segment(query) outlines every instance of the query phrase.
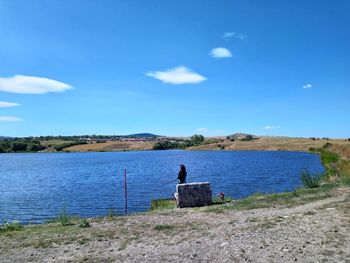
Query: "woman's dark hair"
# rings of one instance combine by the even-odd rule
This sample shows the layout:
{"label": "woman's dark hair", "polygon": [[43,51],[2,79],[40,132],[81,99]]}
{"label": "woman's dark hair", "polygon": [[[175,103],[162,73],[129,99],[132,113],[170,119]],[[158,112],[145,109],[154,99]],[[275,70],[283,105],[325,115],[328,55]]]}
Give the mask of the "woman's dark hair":
{"label": "woman's dark hair", "polygon": [[185,165],[181,164],[180,166],[180,170],[183,172],[186,172],[186,168]]}

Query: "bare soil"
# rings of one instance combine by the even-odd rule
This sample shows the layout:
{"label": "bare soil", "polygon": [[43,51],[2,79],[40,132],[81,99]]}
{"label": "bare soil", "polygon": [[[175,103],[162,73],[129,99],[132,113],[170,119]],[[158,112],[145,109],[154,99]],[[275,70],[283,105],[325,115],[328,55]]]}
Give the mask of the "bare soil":
{"label": "bare soil", "polygon": [[53,224],[38,226],[28,226],[21,230],[0,234],[0,262],[7,262],[299,262],[350,262],[350,188],[338,188],[332,192],[332,196],[318,201],[292,207],[278,206],[266,209],[258,209],[238,211],[230,210],[210,210],[206,207],[191,209],[173,209],[160,212],[102,219],[90,219],[91,228],[80,228],[76,225],[64,226]]}

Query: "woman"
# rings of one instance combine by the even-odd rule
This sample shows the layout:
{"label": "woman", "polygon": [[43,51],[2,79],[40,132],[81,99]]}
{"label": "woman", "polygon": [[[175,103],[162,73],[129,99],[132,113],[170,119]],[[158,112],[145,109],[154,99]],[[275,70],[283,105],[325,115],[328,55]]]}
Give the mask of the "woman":
{"label": "woman", "polygon": [[180,185],[181,184],[186,183],[186,178],[187,174],[186,170],[185,165],[180,165],[180,170],[178,176],[178,180]]}

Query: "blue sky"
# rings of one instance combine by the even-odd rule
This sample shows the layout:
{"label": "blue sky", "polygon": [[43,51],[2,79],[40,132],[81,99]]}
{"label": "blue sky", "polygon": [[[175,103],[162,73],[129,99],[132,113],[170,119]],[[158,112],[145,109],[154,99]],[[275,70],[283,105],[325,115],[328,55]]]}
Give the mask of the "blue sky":
{"label": "blue sky", "polygon": [[261,135],[270,135],[336,137],[350,137],[350,50],[350,2],[345,0],[273,1],[211,1],[207,0],[153,1],[73,1],[54,0],[48,1],[0,0],[0,135],[17,136],[94,134],[126,134],[140,132],[183,136],[200,133],[206,136],[220,136],[240,131]]}

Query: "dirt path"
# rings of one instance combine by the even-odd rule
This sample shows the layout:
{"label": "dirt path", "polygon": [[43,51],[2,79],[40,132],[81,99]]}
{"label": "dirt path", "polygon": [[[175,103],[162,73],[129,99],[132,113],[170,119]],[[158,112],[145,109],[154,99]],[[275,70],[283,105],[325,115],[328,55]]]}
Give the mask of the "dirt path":
{"label": "dirt path", "polygon": [[161,262],[318,262],[350,262],[350,191],[347,187],[336,191],[333,197],[304,205],[288,208],[259,209],[244,211],[207,212],[206,208],[196,209],[176,209],[155,214],[129,216],[92,222],[90,228],[79,228],[75,226],[62,227],[56,226],[29,227],[24,230],[0,236],[0,262]]}

